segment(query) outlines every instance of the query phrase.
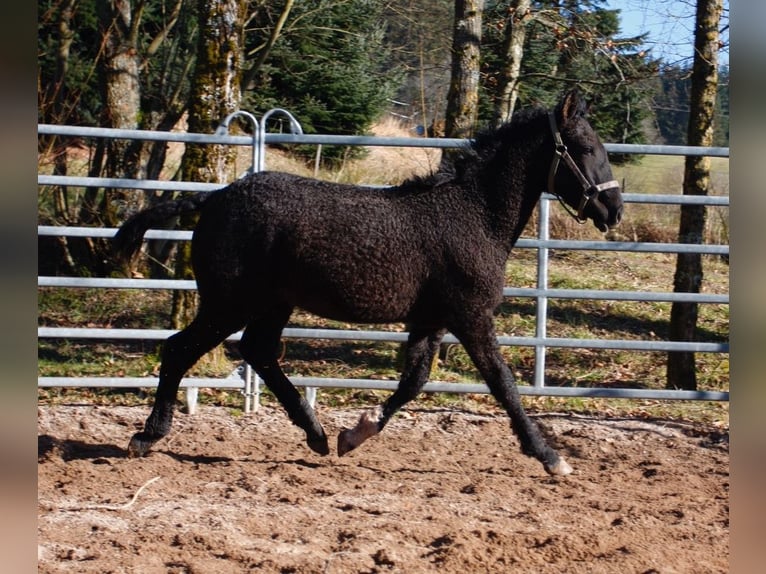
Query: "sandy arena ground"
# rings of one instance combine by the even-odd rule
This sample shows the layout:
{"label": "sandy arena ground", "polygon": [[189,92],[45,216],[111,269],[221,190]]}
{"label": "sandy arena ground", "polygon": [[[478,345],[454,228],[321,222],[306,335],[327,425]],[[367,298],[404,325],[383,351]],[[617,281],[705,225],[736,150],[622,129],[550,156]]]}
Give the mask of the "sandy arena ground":
{"label": "sandy arena ground", "polygon": [[[376,573],[380,572],[462,574],[481,572],[690,574],[728,572],[729,551],[729,444],[727,431],[688,423],[559,415],[534,416],[576,470],[567,478],[548,477],[538,462],[522,455],[505,416],[446,410],[409,410],[398,415],[381,433],[344,458],[317,456],[304,445],[302,431],[291,425],[281,410],[266,406],[254,414],[236,416],[223,407],[201,407],[196,415],[177,414],[172,433],[144,459],[126,459],[125,446],[148,414],[147,407],[38,406],[38,572],[135,573]],[[333,444],[339,429],[355,424],[360,409],[322,409],[317,411]]]}

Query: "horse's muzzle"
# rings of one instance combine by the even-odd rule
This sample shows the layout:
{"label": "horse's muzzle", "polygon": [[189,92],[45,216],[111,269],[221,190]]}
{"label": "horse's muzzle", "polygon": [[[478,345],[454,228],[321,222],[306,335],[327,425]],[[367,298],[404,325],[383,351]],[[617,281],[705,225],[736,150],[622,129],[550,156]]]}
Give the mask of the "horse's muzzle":
{"label": "horse's muzzle", "polygon": [[624,211],[624,205],[619,186],[614,186],[600,192],[597,197],[598,210],[601,216],[601,225],[596,224],[600,231],[605,232],[618,226],[621,222]]}
{"label": "horse's muzzle", "polygon": [[620,223],[623,215],[624,209],[624,205],[620,205],[614,214],[613,221],[608,223],[609,228],[616,228]]}
{"label": "horse's muzzle", "polygon": [[596,228],[603,233],[618,226],[623,216],[624,206],[621,201],[615,207],[613,199],[605,202],[603,196],[591,202],[592,215],[591,218]]}

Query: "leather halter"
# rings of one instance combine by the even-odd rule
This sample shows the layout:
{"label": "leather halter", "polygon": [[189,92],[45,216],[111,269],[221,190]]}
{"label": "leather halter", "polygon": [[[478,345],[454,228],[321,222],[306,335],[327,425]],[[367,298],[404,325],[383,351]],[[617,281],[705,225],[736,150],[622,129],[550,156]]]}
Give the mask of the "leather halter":
{"label": "leather halter", "polygon": [[[567,146],[563,144],[562,138],[557,126],[554,113],[549,111],[548,116],[555,143],[555,154],[548,174],[548,192],[556,196],[567,211],[581,224],[587,221],[584,215],[584,210],[588,202],[602,191],[613,188],[619,188],[618,180],[612,180],[597,184],[592,183],[581,171],[567,150]],[[582,196],[576,213],[566,204],[560,195],[555,192],[554,185],[555,176],[562,159],[582,185]]]}

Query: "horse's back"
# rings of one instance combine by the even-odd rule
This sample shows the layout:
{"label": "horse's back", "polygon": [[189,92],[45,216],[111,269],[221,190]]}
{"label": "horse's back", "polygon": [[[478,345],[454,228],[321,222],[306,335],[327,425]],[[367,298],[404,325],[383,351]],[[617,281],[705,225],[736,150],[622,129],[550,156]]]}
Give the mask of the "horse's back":
{"label": "horse's back", "polygon": [[425,216],[393,192],[339,184],[274,172],[266,172],[247,177],[216,193],[205,205],[194,235],[193,253],[195,272],[201,293],[210,292],[209,297],[218,297],[238,287],[256,295],[282,298],[287,303],[328,317],[365,322],[388,322],[406,319],[420,294],[438,256],[434,249],[440,249],[431,236],[435,227],[422,220]]}

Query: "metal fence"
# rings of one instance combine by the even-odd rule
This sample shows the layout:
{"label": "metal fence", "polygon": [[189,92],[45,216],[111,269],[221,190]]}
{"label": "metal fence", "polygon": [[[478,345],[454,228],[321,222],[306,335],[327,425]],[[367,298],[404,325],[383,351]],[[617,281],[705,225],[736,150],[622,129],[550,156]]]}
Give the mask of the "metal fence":
{"label": "metal fence", "polygon": [[[729,352],[729,342],[718,343],[635,340],[562,338],[548,336],[546,327],[548,320],[548,301],[552,299],[582,299],[657,302],[696,302],[702,304],[729,304],[729,294],[683,293],[549,288],[549,250],[581,250],[644,253],[692,253],[728,255],[730,246],[669,243],[552,240],[549,236],[549,205],[554,196],[543,194],[538,211],[538,237],[518,239],[515,249],[537,249],[537,285],[533,288],[504,287],[504,296],[531,298],[536,301],[536,328],[534,337],[499,336],[499,345],[533,347],[535,351],[535,369],[533,385],[519,385],[520,394],[532,395],[728,401],[729,392],[637,389],[553,387],[545,385],[546,350],[553,348],[621,349],[642,352],[652,351]],[[276,109],[264,114],[260,122],[248,112],[236,112],[225,119],[215,134],[202,134],[38,125],[38,135],[67,137],[128,139],[203,144],[221,144],[252,147],[252,163],[249,172],[265,169],[265,148],[266,144],[341,145],[450,148],[466,145],[464,140],[437,138],[410,138],[320,135],[303,135],[298,123],[286,110]],[[221,188],[221,184],[111,178],[60,176],[38,174],[38,186],[78,186],[146,190],[204,191]],[[243,393],[246,412],[258,407],[261,381],[245,363],[225,378],[219,379],[186,377],[182,380],[190,410],[194,411],[198,389],[202,387],[237,389]],[[38,286],[59,288],[196,289],[195,281],[38,276]],[[61,339],[163,340],[175,331],[155,329],[135,329],[38,327],[38,338]],[[401,342],[406,341],[407,333],[369,330],[287,328],[282,335],[287,338]],[[131,377],[38,377],[38,387],[157,387],[157,378]],[[297,386],[303,386],[310,401],[314,402],[317,388],[394,389],[398,381],[305,377],[290,377]],[[684,146],[605,144],[609,153],[673,155],[700,155],[728,157],[729,148],[700,148]],[[729,207],[729,196],[650,195],[625,193],[625,203],[686,204]],[[111,237],[117,229],[53,226],[38,226],[38,236],[89,237]],[[452,383],[433,381],[425,385],[426,392],[489,393],[485,384]],[[252,123],[253,136],[228,136],[228,123],[238,115]],[[287,117],[292,134],[265,133],[266,122],[273,114]],[[145,239],[190,240],[191,231],[149,230]],[[448,334],[444,343],[457,343],[457,339]],[[242,333],[235,333],[229,340],[238,340]]]}

